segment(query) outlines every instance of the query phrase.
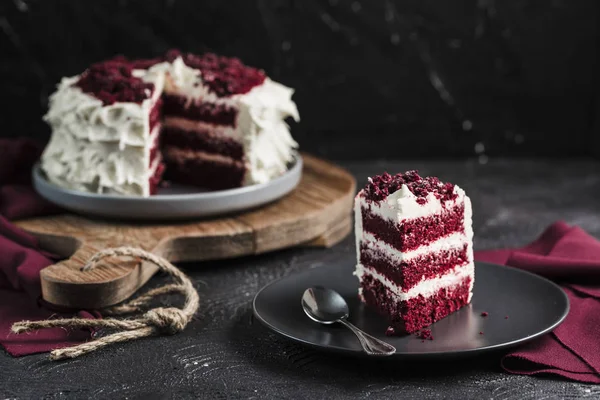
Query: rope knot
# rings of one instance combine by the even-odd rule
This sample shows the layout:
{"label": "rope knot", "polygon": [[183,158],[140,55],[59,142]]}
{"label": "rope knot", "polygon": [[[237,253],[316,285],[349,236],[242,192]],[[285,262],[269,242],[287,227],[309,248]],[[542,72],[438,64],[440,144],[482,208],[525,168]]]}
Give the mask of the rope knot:
{"label": "rope knot", "polygon": [[174,293],[184,294],[185,302],[183,309],[171,307],[151,309],[140,318],[130,319],[118,319],[114,318],[94,319],[73,318],[59,319],[53,319],[42,321],[23,321],[15,323],[12,328],[14,333],[18,333],[47,328],[64,327],[108,328],[118,331],[97,339],[70,347],[53,350],[49,359],[56,360],[78,357],[115,343],[125,342],[142,338],[157,334],[172,335],[184,330],[186,326],[198,309],[199,305],[199,296],[189,278],[181,271],[167,260],[141,249],[126,247],[118,247],[104,250],[92,256],[84,268],[85,271],[93,269],[97,262],[106,257],[124,256],[135,257],[154,264],[175,279],[176,283],[159,286],[126,303],[103,311],[103,313],[110,315],[120,315],[137,312],[149,305],[156,296]]}
{"label": "rope knot", "polygon": [[157,328],[162,333],[172,335],[184,330],[184,329],[188,322],[188,316],[180,309],[172,307],[166,308],[161,307],[159,308],[152,309],[145,313],[144,317],[146,318],[149,324]]}

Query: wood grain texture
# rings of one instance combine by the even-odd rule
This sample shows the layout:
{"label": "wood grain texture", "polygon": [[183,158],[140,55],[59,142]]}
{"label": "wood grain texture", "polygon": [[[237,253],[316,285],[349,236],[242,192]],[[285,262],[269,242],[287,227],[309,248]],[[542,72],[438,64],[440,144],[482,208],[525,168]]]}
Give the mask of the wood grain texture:
{"label": "wood grain texture", "polygon": [[81,308],[102,308],[123,301],[148,281],[158,269],[152,265],[132,260],[107,259],[91,271],[81,272],[81,268],[94,253],[108,247],[135,246],[164,257],[172,262],[202,261],[246,256],[299,245],[330,247],[344,238],[351,230],[351,208],[356,186],[354,178],[346,171],[326,161],[304,154],[305,163],[301,183],[291,194],[262,208],[224,218],[166,224],[105,221],[69,214],[18,221],[19,226],[37,236],[42,247],[67,258],[41,271],[42,293],[45,300],[56,305]]}

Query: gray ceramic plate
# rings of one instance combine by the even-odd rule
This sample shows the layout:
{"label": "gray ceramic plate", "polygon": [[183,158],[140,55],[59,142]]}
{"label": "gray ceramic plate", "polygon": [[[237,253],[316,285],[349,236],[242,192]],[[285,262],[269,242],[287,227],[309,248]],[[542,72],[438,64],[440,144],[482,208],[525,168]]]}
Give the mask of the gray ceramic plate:
{"label": "gray ceramic plate", "polygon": [[[539,276],[513,268],[484,263],[476,263],[476,275],[473,299],[470,305],[430,326],[434,340],[422,340],[413,335],[394,337],[384,336],[387,325],[385,320],[360,302],[357,295],[358,281],[352,274],[354,266],[347,262],[335,265],[310,269],[288,276],[265,287],[256,295],[253,305],[254,313],[258,320],[274,331],[293,340],[321,349],[360,355],[364,355],[357,339],[350,331],[339,324],[325,326],[315,323],[304,314],[300,301],[303,291],[309,287],[319,285],[337,290],[348,302],[350,309],[350,321],[368,333],[388,342],[397,348],[396,357],[419,357],[467,355],[514,346],[526,342],[551,331],[563,321],[569,310],[568,298],[559,286]],[[486,317],[481,316],[482,312],[489,313]]]}
{"label": "gray ceramic plate", "polygon": [[197,187],[174,185],[168,188],[161,188],[157,194],[147,198],[132,196],[98,194],[88,193],[65,189],[48,182],[39,166],[35,166],[32,173],[34,186],[40,195],[52,202],[64,208],[81,214],[120,219],[155,220],[167,220],[216,216],[254,208],[281,198],[293,190],[298,184],[301,177],[303,164],[301,156],[296,155],[293,163],[285,174],[267,183],[220,191],[205,191]]}

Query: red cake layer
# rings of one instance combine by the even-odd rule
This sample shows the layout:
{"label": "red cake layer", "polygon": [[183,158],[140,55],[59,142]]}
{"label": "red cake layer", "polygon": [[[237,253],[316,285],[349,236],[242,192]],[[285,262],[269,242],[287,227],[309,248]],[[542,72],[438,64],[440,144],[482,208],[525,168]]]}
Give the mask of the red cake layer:
{"label": "red cake layer", "polygon": [[238,160],[243,160],[244,156],[244,152],[243,145],[239,142],[231,138],[215,134],[212,130],[204,128],[205,129],[186,130],[166,125],[161,132],[161,144],[164,146],[178,147],[176,148],[202,151],[210,153],[214,153],[229,157]]}
{"label": "red cake layer", "polygon": [[159,146],[155,145],[150,149],[149,166],[151,167],[156,159],[160,156]]}
{"label": "red cake layer", "polygon": [[149,131],[152,132],[155,126],[156,126],[161,122],[162,112],[162,99],[159,98],[154,105],[149,115]]}
{"label": "red cake layer", "polygon": [[161,181],[164,174],[165,168],[165,164],[162,162],[160,162],[152,177],[149,179],[150,194],[156,194],[159,184]]}
{"label": "red cake layer", "polygon": [[419,296],[405,301],[398,301],[398,297],[379,282],[368,275],[364,275],[361,284],[363,292],[363,299],[366,304],[372,307],[389,320],[392,327],[397,334],[412,333],[424,328],[456,311],[468,303],[471,278],[467,277],[457,286],[450,288],[443,288],[430,297]]}
{"label": "red cake layer", "polygon": [[201,152],[196,152],[169,147],[165,149],[163,153],[168,166],[165,176],[167,180],[171,180],[179,183],[192,185],[214,190],[228,189],[242,186],[244,181],[246,170],[245,164],[240,161],[231,160],[221,156],[208,154]]}
{"label": "red cake layer", "polygon": [[393,262],[387,257],[385,252],[374,249],[361,244],[360,251],[360,263],[367,268],[372,268],[404,290],[408,290],[416,285],[424,279],[429,279],[437,277],[444,274],[458,266],[466,265],[469,261],[468,252],[468,245],[465,243],[464,247],[459,248],[434,252],[426,254],[398,263]]}
{"label": "red cake layer", "polygon": [[452,208],[435,215],[407,220],[396,223],[390,220],[384,219],[377,215],[371,213],[368,206],[361,209],[362,215],[363,230],[371,233],[378,239],[403,252],[410,251],[456,232],[464,232],[464,203],[456,205]]}
{"label": "red cake layer", "polygon": [[237,114],[237,109],[226,105],[221,105],[210,103],[194,101],[190,102],[188,98],[182,96],[170,94],[163,94],[163,115],[183,117],[189,119],[202,121],[214,124],[235,127]]}

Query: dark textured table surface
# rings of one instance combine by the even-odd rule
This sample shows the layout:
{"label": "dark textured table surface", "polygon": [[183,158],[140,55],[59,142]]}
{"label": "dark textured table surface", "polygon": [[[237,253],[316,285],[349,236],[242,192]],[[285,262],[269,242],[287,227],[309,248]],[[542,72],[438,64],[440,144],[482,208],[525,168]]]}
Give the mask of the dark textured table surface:
{"label": "dark textured table surface", "polygon": [[[431,362],[407,365],[397,362],[368,361],[329,355],[304,348],[267,331],[252,318],[251,301],[255,293],[267,283],[298,270],[314,267],[326,268],[329,263],[342,260],[352,263],[355,256],[352,236],[331,249],[292,249],[255,257],[222,262],[210,262],[183,266],[195,282],[202,300],[200,313],[184,332],[172,337],[157,337],[115,346],[72,361],[50,362],[44,354],[15,359],[0,353],[0,398],[205,398],[218,399],[241,398],[397,398],[524,399],[599,398],[600,387],[549,378],[537,378],[505,374],[499,367],[500,354],[489,354],[482,358]],[[459,184],[469,193],[474,205],[475,243],[476,249],[519,245],[531,240],[549,224],[559,219],[581,226],[596,237],[600,237],[600,162],[594,161],[518,160],[489,160],[485,165],[474,161],[406,162],[365,162],[344,164],[357,176],[359,185],[364,184],[367,176],[386,170],[393,171],[417,168],[424,174],[432,174]]]}

